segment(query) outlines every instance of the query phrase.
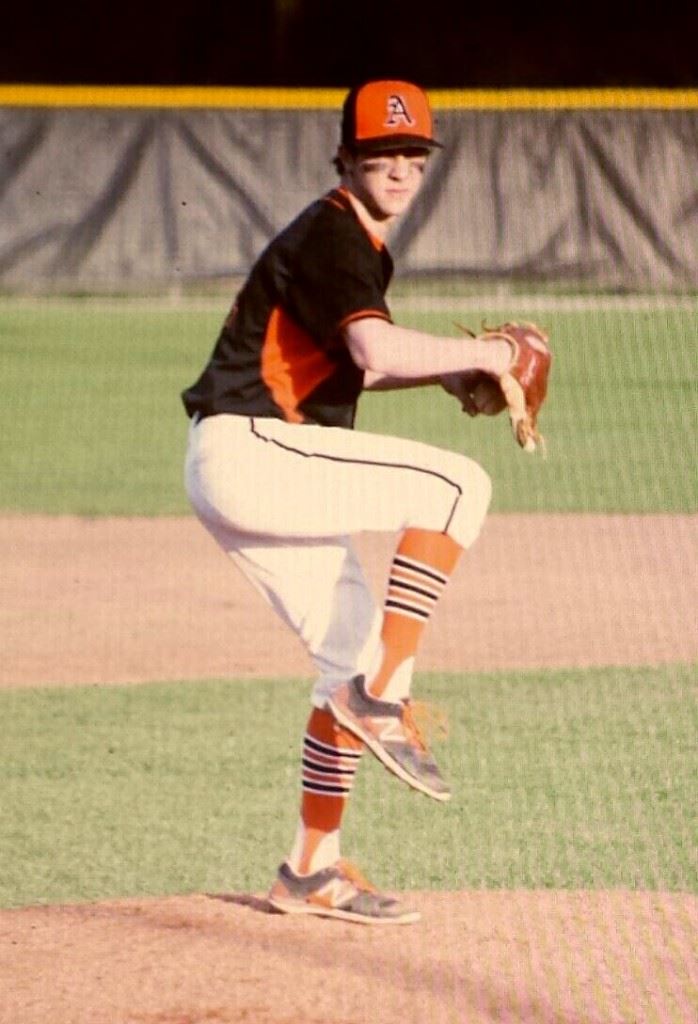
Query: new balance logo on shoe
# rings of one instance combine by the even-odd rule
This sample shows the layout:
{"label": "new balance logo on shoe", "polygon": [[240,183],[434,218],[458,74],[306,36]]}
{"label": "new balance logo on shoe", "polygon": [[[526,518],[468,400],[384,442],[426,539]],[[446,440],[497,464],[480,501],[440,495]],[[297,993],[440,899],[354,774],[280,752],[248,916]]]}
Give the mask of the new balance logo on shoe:
{"label": "new balance logo on shoe", "polygon": [[[397,743],[404,743],[408,742],[408,738],[404,730],[401,720],[394,717],[383,719],[377,717],[375,720],[377,731],[377,737],[380,742],[384,744],[392,742]],[[380,725],[381,721],[386,724]]]}
{"label": "new balance logo on shoe", "polygon": [[351,884],[345,877],[338,875],[330,880],[329,882],[315,893],[310,895],[309,899],[329,907],[336,907],[341,905],[352,898],[356,892],[356,887]]}
{"label": "new balance logo on shoe", "polygon": [[420,919],[419,912],[403,907],[397,899],[380,892],[368,882],[354,865],[341,858],[334,865],[307,876],[297,875],[287,862],[281,864],[268,896],[270,906],[281,913],[294,914],[303,914],[337,918],[346,921],[364,924],[379,925],[412,923]]}
{"label": "new balance logo on shoe", "polygon": [[409,702],[393,703],[377,700],[366,691],[364,676],[358,676],[337,689],[328,700],[328,708],[340,724],[363,741],[366,746],[389,771],[413,788],[439,801],[450,800],[450,791],[414,722]]}

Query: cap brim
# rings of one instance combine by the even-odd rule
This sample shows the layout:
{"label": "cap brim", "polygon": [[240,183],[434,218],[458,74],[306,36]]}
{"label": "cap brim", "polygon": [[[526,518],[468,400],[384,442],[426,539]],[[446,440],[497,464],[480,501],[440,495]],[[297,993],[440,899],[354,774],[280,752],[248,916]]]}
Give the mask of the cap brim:
{"label": "cap brim", "polygon": [[426,137],[407,134],[386,136],[369,139],[356,140],[351,147],[359,153],[372,153],[397,151],[407,149],[420,149],[429,150],[437,148],[443,148],[441,143]]}

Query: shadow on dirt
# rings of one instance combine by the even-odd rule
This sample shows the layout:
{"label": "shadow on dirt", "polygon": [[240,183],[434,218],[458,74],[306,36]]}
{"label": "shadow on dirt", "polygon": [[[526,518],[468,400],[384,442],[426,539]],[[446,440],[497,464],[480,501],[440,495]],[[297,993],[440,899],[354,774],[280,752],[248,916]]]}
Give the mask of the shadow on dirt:
{"label": "shadow on dirt", "polygon": [[226,903],[247,907],[259,913],[268,914],[277,914],[278,912],[263,898],[249,894],[243,893],[206,893],[208,899],[214,900]]}

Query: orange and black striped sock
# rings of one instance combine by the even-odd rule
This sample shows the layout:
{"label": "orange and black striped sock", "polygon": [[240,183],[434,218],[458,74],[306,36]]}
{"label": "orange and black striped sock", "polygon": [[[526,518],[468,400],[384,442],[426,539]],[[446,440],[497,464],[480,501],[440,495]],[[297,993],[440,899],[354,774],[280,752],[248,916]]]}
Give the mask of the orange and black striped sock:
{"label": "orange and black striped sock", "polygon": [[367,689],[372,695],[388,700],[396,700],[408,695],[414,658],[424,630],[437,603],[463,550],[449,535],[420,529],[408,529],[402,537],[392,562],[384,606],[384,615],[381,635],[382,651],[380,664],[367,680]]}
{"label": "orange and black striped sock", "polygon": [[294,871],[300,874],[311,874],[336,862],[339,857],[339,832],[342,818],[364,747],[362,742],[337,723],[330,712],[315,708],[310,715],[303,743],[302,764],[302,791],[301,814],[295,841],[289,862]]}

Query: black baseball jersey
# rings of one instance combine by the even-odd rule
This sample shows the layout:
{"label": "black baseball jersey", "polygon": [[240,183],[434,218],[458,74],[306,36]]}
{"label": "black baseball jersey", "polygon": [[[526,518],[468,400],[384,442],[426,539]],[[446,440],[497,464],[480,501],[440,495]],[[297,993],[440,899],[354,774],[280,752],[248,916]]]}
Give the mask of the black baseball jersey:
{"label": "black baseball jersey", "polygon": [[359,220],[344,189],[336,189],[314,202],[271,242],[255,264],[222,329],[209,362],[196,383],[182,393],[188,415],[226,413],[282,418],[289,422],[351,427],[354,421],[356,403],[363,386],[363,371],[356,366],[339,332],[351,320],[373,315],[391,320],[384,296],[392,274],[392,261],[383,243],[369,234]]}

